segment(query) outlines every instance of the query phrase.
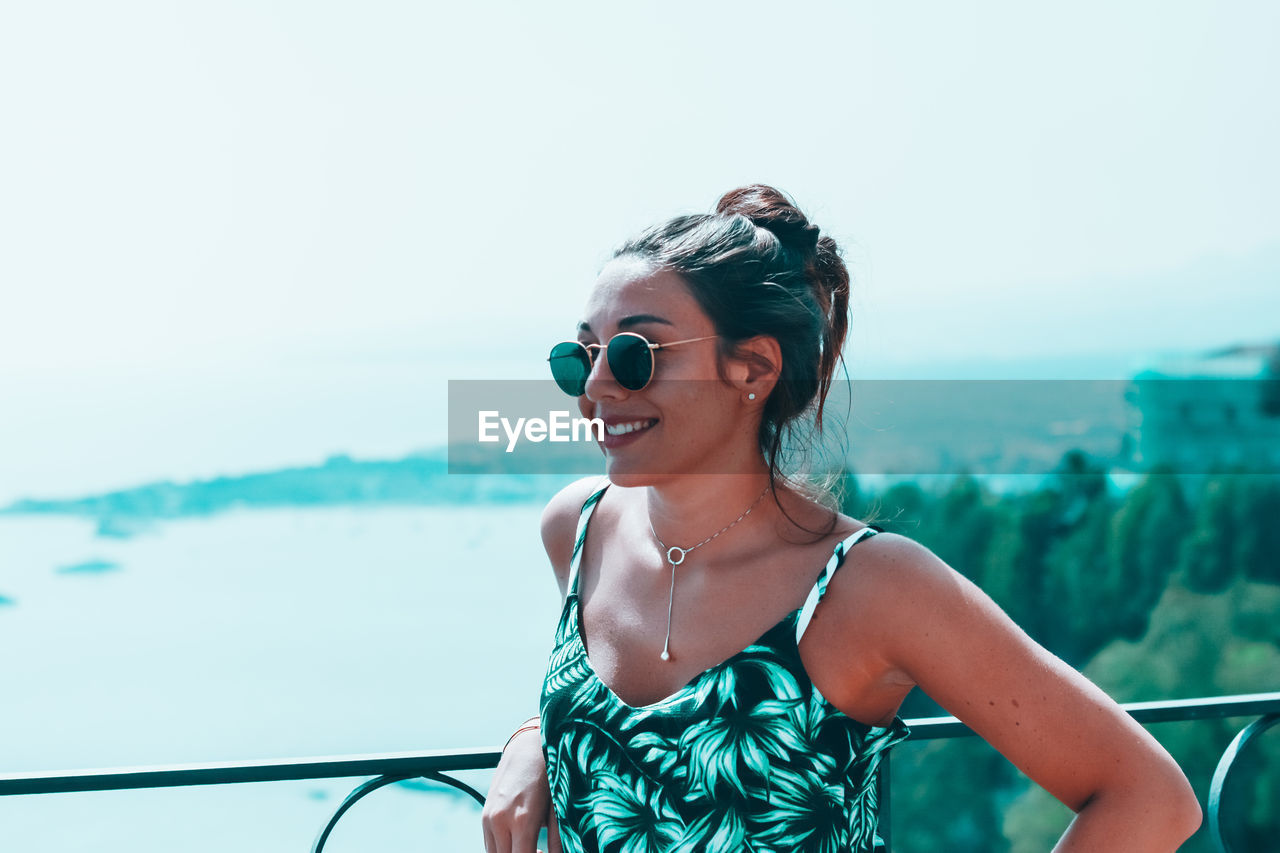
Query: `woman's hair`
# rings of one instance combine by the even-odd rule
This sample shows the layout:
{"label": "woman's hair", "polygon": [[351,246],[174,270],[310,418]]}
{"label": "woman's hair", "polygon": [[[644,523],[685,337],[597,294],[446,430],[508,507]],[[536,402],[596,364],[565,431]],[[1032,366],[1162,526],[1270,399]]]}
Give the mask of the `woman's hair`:
{"label": "woman's hair", "polygon": [[737,343],[758,335],[772,336],[780,346],[782,363],[779,380],[764,406],[757,440],[767,460],[775,499],[780,455],[802,417],[811,412],[816,430],[821,431],[823,409],[848,328],[850,277],[834,239],[823,235],[783,193],[771,187],[757,184],[731,190],[720,199],[713,214],[679,216],[649,229],[617,249],[614,256],[636,256],[679,274],[716,328],[721,357],[735,355]]}

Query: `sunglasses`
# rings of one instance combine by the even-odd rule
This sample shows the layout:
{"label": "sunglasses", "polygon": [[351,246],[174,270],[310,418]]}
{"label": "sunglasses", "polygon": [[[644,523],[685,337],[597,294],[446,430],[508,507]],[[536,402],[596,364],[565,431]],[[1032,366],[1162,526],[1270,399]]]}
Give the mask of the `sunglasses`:
{"label": "sunglasses", "polygon": [[618,384],[630,391],[642,391],[652,379],[654,370],[653,351],[719,337],[715,335],[660,344],[651,342],[640,334],[632,332],[620,332],[608,341],[607,345],[582,343],[578,341],[565,341],[554,345],[548,358],[553,377],[561,390],[574,398],[585,394],[585,385],[599,350],[605,350],[610,370]]}

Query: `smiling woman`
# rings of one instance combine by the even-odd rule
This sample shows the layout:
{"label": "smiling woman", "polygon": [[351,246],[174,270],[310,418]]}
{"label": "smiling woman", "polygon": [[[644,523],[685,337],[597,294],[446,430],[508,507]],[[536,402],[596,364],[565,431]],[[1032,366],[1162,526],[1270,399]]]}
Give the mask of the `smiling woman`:
{"label": "smiling woman", "polygon": [[1153,739],[1098,688],[1028,638],[988,597],[921,545],[832,510],[826,497],[782,470],[784,438],[809,423],[821,430],[822,409],[848,326],[849,277],[835,244],[774,188],[756,185],[725,194],[713,214],[677,217],[624,244],[603,269],[588,299],[577,340],[556,345],[549,360],[559,387],[577,398],[581,415],[602,421],[607,478],[578,481],[553,498],[542,515],[542,539],[565,600],[543,686],[540,715],[511,736],[492,783],[482,819],[487,853],[531,853],[544,824],[552,851],[872,851],[883,848],[877,830],[876,775],[885,752],[909,734],[896,712],[916,684],[1077,813],[1058,850],[1173,851],[1199,824],[1199,807],[1180,769]]}

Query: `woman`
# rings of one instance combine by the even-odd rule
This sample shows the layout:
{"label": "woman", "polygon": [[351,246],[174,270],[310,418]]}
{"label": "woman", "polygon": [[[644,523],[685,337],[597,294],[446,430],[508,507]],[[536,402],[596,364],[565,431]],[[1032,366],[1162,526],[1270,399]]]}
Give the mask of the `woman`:
{"label": "woman", "polygon": [[785,437],[809,415],[817,425],[847,329],[849,278],[835,244],[774,188],[752,185],[726,194],[711,215],[678,217],[625,244],[600,274],[575,341],[552,349],[552,373],[586,416],[604,419],[607,478],[579,481],[552,498],[542,517],[543,540],[565,602],[543,691],[539,724],[523,725],[506,745],[482,817],[487,853],[531,853],[544,824],[552,851],[869,851],[877,848],[875,781],[883,752],[908,734],[896,710],[916,684],[1077,814],[1056,850],[1171,851],[1200,825],[1200,808],[1180,768],[1149,734],[1094,685],[1027,637],[985,594],[919,544],[834,512],[778,470]]}

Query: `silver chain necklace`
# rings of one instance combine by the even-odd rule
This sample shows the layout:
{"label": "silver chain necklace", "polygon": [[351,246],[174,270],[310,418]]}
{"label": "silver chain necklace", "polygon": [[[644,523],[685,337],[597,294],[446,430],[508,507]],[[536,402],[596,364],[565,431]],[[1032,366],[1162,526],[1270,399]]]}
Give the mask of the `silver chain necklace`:
{"label": "silver chain necklace", "polygon": [[740,516],[724,528],[701,542],[687,548],[675,546],[668,547],[662,541],[654,529],[650,518],[650,527],[655,539],[664,550],[666,559],[671,567],[671,582],[669,595],[668,622],[666,638],[664,642],[664,648],[660,656],[663,661],[670,660],[669,645],[675,574],[676,566],[681,565],[688,554],[711,541],[727,531],[740,522],[749,514],[769,490],[769,485],[762,492]]}

